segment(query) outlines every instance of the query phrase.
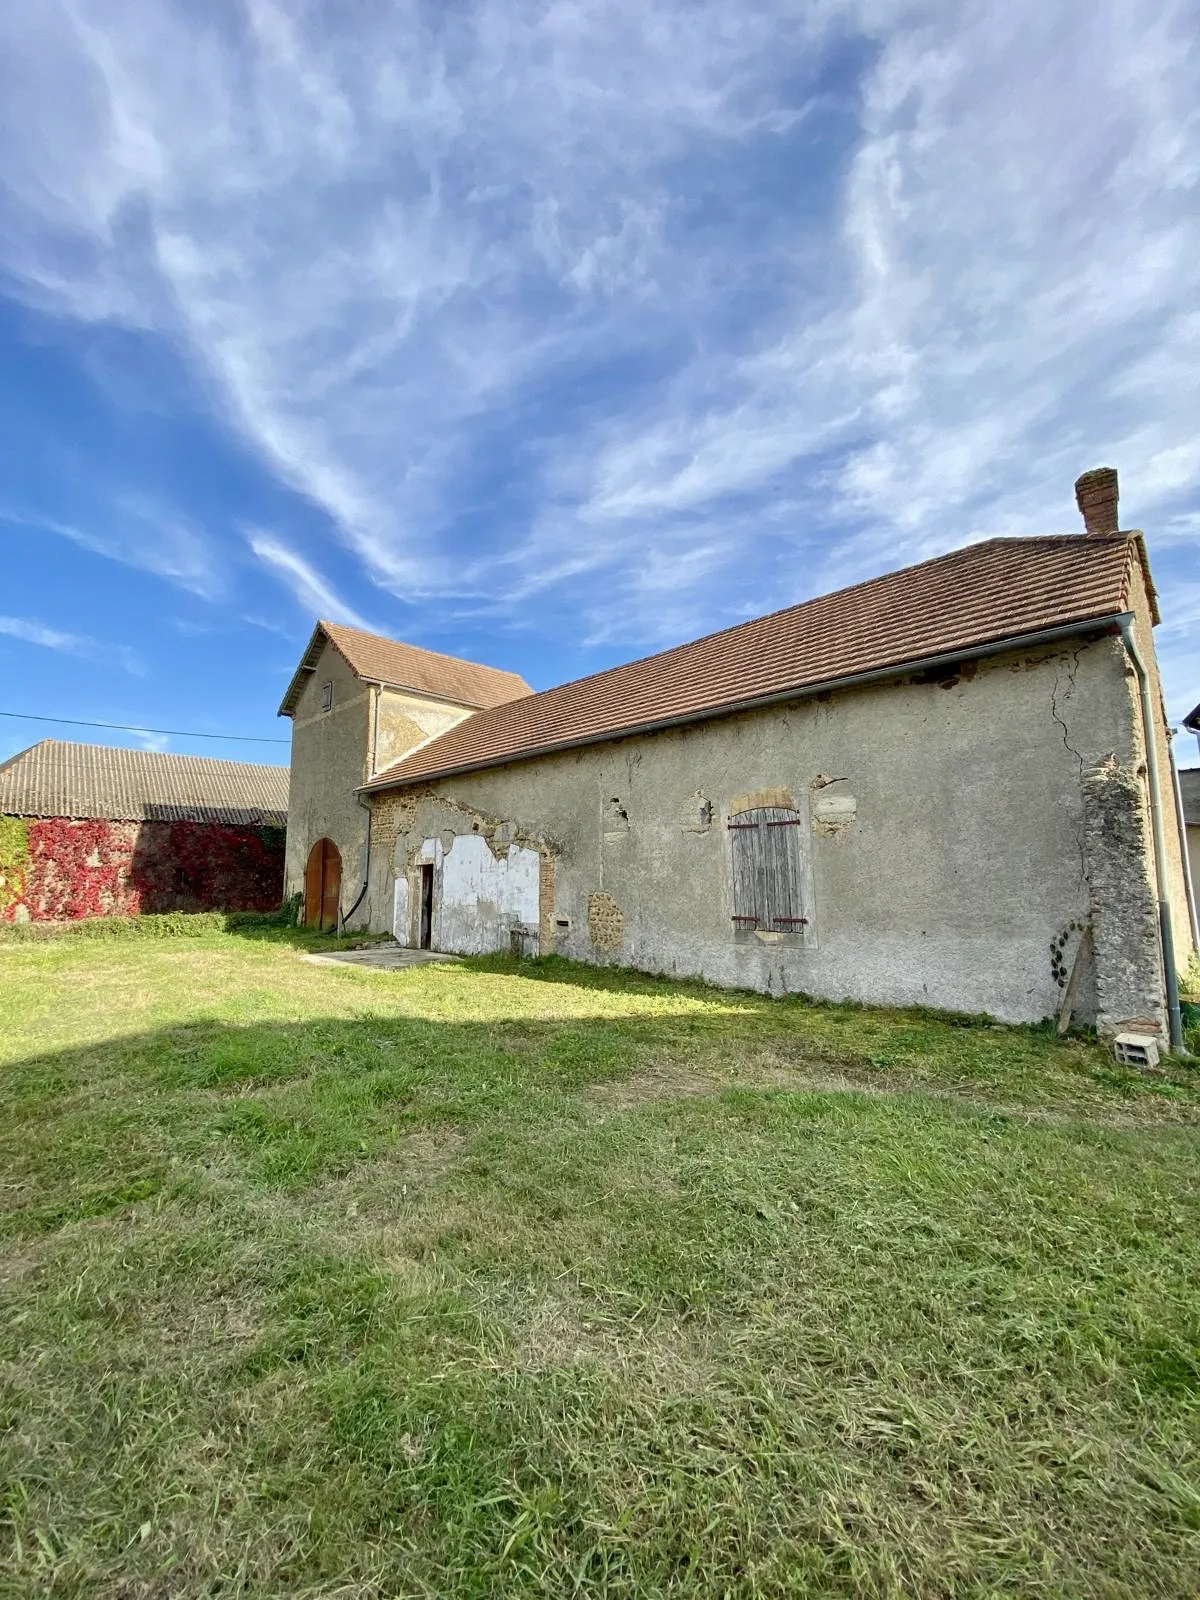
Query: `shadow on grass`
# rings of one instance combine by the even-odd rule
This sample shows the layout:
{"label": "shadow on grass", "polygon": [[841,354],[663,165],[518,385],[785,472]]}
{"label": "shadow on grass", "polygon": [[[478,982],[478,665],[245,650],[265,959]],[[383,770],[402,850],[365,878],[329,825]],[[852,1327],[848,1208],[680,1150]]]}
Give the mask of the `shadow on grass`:
{"label": "shadow on grass", "polygon": [[[993,1119],[999,1114],[1113,1123],[1193,1122],[1200,1118],[1200,1086],[1190,1078],[1147,1081],[1111,1065],[1093,1047],[1055,1043],[1031,1030],[960,1027],[911,1014],[778,1002],[608,969],[487,958],[452,968],[346,975],[361,995],[363,1014],[269,1023],[205,1019],[15,1060],[0,1075],[0,1160],[7,1174],[7,1204],[0,1209],[0,1236],[37,1235],[82,1218],[105,1216],[165,1190],[183,1194],[218,1171],[253,1187],[292,1190],[385,1155],[412,1135],[439,1130],[518,1137],[538,1122],[587,1122],[601,1102],[614,1115],[672,1101],[727,1098],[759,1105],[769,1121],[769,1098],[935,1095],[944,1110]],[[486,1015],[448,1015],[460,999]],[[408,1008],[400,1015],[387,1008],[399,992]]]}
{"label": "shadow on grass", "polygon": [[[586,1086],[629,1077],[665,1058],[671,1035],[671,1016],[579,1017],[547,1022],[515,1013],[482,1022],[370,1013],[359,1020],[321,1016],[302,1022],[240,1024],[205,1019],[10,1062],[0,1077],[0,1161],[7,1175],[0,1236],[45,1233],[74,1220],[113,1213],[167,1189],[182,1194],[218,1171],[252,1187],[292,1189],[385,1155],[410,1135],[439,1129],[496,1130],[569,1113],[568,1101]],[[729,1086],[714,1077],[713,1094]]]}
{"label": "shadow on grass", "polygon": [[303,950],[350,949],[388,940],[386,935],[325,932],[272,915],[238,912],[150,913],[134,917],[97,917],[57,923],[0,924],[0,950],[29,948],[74,949],[98,945],[187,944],[226,936]]}
{"label": "shadow on grass", "polygon": [[[828,1594],[922,1594],[1188,1594],[1197,1549],[1189,1421],[1200,1354],[1192,1329],[1197,1230],[1191,1145],[1013,1123],[983,1107],[838,1092],[803,1081],[803,1070],[922,1054],[938,1084],[969,1068],[1053,1100],[1063,1075],[1091,1057],[1020,1030],[963,1029],[902,1013],[785,1005],[607,969],[489,959],[457,968],[333,978],[366,1014],[275,1023],[204,1020],[15,1061],[0,1076],[0,1163],[6,1178],[10,1245],[0,1283],[14,1304],[0,1341],[11,1378],[7,1569],[17,1594],[359,1594],[743,1596]],[[386,1012],[389,995],[443,1007],[459,991],[495,1013],[468,1019]],[[536,1015],[538,993],[551,1003],[580,1012]]]}

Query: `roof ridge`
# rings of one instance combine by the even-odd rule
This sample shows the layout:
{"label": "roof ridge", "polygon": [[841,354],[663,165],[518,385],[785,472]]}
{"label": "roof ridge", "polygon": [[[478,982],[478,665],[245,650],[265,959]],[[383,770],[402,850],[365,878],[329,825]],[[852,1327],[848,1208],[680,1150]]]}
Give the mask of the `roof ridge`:
{"label": "roof ridge", "polygon": [[50,744],[64,750],[82,750],[155,759],[180,760],[190,762],[264,769],[272,771],[288,769],[284,763],[253,762],[243,761],[233,757],[219,757],[175,751],[163,751],[102,744],[81,740],[70,740],[46,739],[38,742],[17,753],[12,759],[28,755]]}
{"label": "roof ridge", "polygon": [[317,623],[281,701],[279,715],[294,716],[305,685],[325,650],[332,648],[359,682],[382,684],[478,711],[533,692],[520,673],[412,643],[321,619]]}
{"label": "roof ridge", "polygon": [[[636,667],[719,639],[756,624],[766,623],[827,599],[841,598],[974,552],[998,546],[1063,543],[1081,546],[1086,538],[1090,547],[1130,543],[1134,535],[1123,533],[1116,535],[1088,536],[1083,534],[994,536],[961,546],[907,566],[872,576],[841,588],[829,590],[686,640],[658,651],[653,651],[535,692],[538,698],[581,685],[624,669]],[[476,715],[482,716],[505,709],[503,705],[486,708]]]}
{"label": "roof ridge", "polygon": [[393,645],[419,652],[453,664],[477,668],[507,677],[520,677],[511,669],[498,667],[463,656],[454,655],[444,651],[435,650],[425,645],[415,644],[411,641],[331,622],[319,618],[317,626],[329,632],[333,629],[384,644]]}

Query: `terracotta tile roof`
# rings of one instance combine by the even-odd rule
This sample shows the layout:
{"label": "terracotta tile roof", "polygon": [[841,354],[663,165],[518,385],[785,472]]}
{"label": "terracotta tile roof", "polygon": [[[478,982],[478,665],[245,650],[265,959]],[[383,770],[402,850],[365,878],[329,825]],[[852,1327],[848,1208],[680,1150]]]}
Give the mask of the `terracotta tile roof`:
{"label": "terracotta tile roof", "polygon": [[0,764],[0,815],[141,820],[181,820],[214,821],[229,824],[286,823],[289,779],[289,768],[209,758],[46,740]]}
{"label": "terracotta tile roof", "polygon": [[766,616],[649,657],[477,714],[416,751],[364,787],[377,790],[527,758],[537,754],[678,721],[699,720],[750,702],[780,698],[828,683],[1017,637],[1124,612],[1132,562],[1143,560],[1139,535],[990,540]]}
{"label": "terracotta tile roof", "polygon": [[292,715],[326,640],[333,644],[359,678],[432,695],[465,706],[491,708],[533,692],[519,675],[442,654],[330,622],[320,620],[281,705],[279,715]]}

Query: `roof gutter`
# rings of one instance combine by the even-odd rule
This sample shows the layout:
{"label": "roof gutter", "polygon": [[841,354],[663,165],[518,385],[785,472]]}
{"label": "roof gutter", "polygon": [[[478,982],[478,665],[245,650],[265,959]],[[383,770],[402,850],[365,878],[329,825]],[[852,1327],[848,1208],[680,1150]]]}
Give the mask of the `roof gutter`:
{"label": "roof gutter", "polygon": [[1167,1003],[1170,1044],[1173,1051],[1184,1052],[1184,1047],[1173,929],[1167,889],[1165,832],[1163,823],[1159,765],[1149,677],[1135,639],[1133,613],[1125,613],[1116,619],[1125,650],[1134,668],[1139,684],[1140,717],[1146,761],[1154,850],[1154,860],[1162,961]]}
{"label": "roof gutter", "polygon": [[377,793],[522,762],[552,754],[714,720],[830,692],[885,681],[1018,648],[1031,648],[1087,633],[1117,632],[1123,614],[1112,613],[1029,634],[1010,636],[865,672],[826,680],[700,710],[560,742],[532,747],[502,758],[466,762],[408,777],[400,776],[389,781],[373,780],[359,787],[357,792]]}

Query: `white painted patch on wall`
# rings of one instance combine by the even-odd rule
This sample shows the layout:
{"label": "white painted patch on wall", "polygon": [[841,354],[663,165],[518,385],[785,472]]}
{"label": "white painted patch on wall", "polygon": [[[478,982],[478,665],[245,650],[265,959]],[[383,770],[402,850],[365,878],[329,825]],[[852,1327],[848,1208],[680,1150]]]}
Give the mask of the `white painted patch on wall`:
{"label": "white painted patch on wall", "polygon": [[512,845],[505,857],[496,859],[484,838],[474,835],[459,835],[442,855],[440,881],[435,891],[433,941],[436,948],[465,955],[509,948],[511,929],[520,925],[536,933],[539,921],[540,854],[535,850]]}
{"label": "white painted patch on wall", "polygon": [[409,886],[406,873],[395,878],[392,926],[393,937],[402,945],[408,945],[411,938],[409,916]]}

